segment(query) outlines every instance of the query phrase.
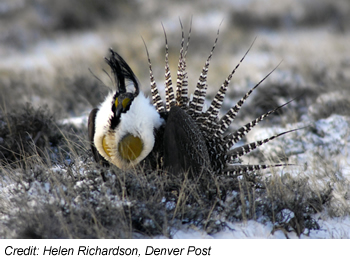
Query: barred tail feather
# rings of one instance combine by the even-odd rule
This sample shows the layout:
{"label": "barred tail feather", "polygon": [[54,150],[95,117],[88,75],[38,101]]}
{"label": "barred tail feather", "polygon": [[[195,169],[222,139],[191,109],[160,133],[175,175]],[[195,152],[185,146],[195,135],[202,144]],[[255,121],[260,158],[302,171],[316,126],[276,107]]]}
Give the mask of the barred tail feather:
{"label": "barred tail feather", "polygon": [[268,77],[274,72],[279,65],[279,64],[271,71],[261,80],[252,88],[244,95],[244,97],[239,100],[234,107],[233,107],[221,118],[219,122],[218,129],[216,132],[216,135],[223,135],[224,133],[230,125],[237,115],[241,107],[254,90]]}
{"label": "barred tail feather", "polygon": [[190,25],[187,40],[185,52],[183,56],[182,71],[183,69],[183,77],[181,90],[181,94],[182,108],[185,109],[187,108],[188,100],[188,75],[186,71],[186,66],[187,66],[186,62],[186,58],[189,46],[191,33],[192,23],[192,16],[191,18]]}
{"label": "barred tail feather", "polygon": [[150,77],[151,90],[152,96],[152,101],[158,113],[165,112],[165,110],[164,105],[158,90],[157,85],[154,78],[151,61],[150,58],[147,46],[143,38],[142,37],[143,43],[144,43],[147,55],[149,67]]}
{"label": "barred tail feather", "polygon": [[186,46],[185,52],[184,54],[184,58],[186,58],[189,46],[191,33],[192,29],[192,16],[190,22],[190,23],[188,36]]}
{"label": "barred tail feather", "polygon": [[[185,58],[184,53],[184,41],[185,41],[183,25],[180,19],[181,30],[182,34],[181,43],[178,66],[177,77],[176,93],[176,97],[177,105],[181,107],[182,109],[184,106],[184,101],[186,104],[187,100],[187,81],[184,81],[186,75],[187,75],[185,70],[186,68]],[[183,99],[183,98],[184,93],[186,98]],[[184,90],[186,87],[186,91]],[[184,86],[185,83],[185,88]]]}
{"label": "barred tail feather", "polygon": [[166,107],[166,111],[169,111],[171,107],[175,105],[175,98],[174,91],[172,86],[172,82],[170,69],[169,64],[169,50],[166,32],[164,28],[163,23],[162,25],[163,29],[165,38],[165,89]]}
{"label": "barred tail feather", "polygon": [[248,123],[239,129],[235,132],[231,133],[223,138],[226,143],[225,145],[227,149],[230,149],[233,145],[239,141],[248,133],[260,122],[265,118],[267,117],[281,108],[295,100],[293,99],[282,105],[277,107],[274,109],[264,114],[252,121]]}
{"label": "barred tail feather", "polygon": [[225,168],[224,173],[228,176],[237,176],[245,174],[250,172],[254,172],[266,169],[278,167],[282,167],[293,166],[293,164],[273,164],[271,165],[262,164],[258,165],[230,165]]}
{"label": "barred tail feather", "polygon": [[203,124],[202,125],[203,127],[206,126],[212,127],[212,123],[217,117],[222,105],[224,99],[226,94],[227,88],[234,74],[249,52],[255,41],[255,38],[253,42],[239,62],[232,71],[228,77],[227,77],[214,98],[210,106],[206,112],[207,116]]}
{"label": "barred tail feather", "polygon": [[281,136],[295,131],[299,129],[294,129],[292,130],[286,131],[270,137],[263,140],[261,140],[244,145],[240,147],[235,148],[227,152],[227,154],[229,157],[229,161],[233,161],[238,158],[249,153],[264,144],[265,144],[274,139]]}
{"label": "barred tail feather", "polygon": [[197,115],[201,113],[203,108],[205,98],[207,89],[207,77],[210,61],[217,43],[219,35],[219,29],[218,29],[216,38],[213,46],[211,50],[210,54],[207,59],[201,73],[195,90],[193,99],[190,103],[190,108],[189,113],[191,114],[195,113]]}

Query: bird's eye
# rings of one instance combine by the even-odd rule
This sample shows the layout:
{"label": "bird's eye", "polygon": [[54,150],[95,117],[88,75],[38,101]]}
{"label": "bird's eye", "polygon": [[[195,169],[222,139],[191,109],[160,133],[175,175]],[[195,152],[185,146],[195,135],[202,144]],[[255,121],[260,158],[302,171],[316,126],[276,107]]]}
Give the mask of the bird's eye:
{"label": "bird's eye", "polygon": [[122,103],[123,109],[125,109],[129,103],[131,99],[127,97],[128,98],[123,99]]}

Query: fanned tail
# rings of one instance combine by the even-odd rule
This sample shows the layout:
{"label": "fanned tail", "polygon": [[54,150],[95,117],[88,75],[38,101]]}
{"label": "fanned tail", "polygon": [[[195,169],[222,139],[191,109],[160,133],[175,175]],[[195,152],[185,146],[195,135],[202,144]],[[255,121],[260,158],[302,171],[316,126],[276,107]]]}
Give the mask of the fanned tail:
{"label": "fanned tail", "polygon": [[[232,149],[235,144],[245,136],[259,123],[264,119],[283,107],[295,100],[294,99],[269,111],[246,124],[234,132],[224,135],[227,130],[238,114],[242,106],[256,88],[270,76],[277,68],[279,64],[254,86],[222,117],[218,118],[229,84],[233,76],[251,49],[256,39],[252,43],[238,63],[227,77],[220,87],[209,107],[204,113],[203,110],[207,88],[207,80],[210,62],[217,44],[219,36],[219,29],[210,53],[203,67],[193,95],[193,99],[189,102],[188,93],[188,76],[186,70],[186,56],[188,51],[191,33],[192,21],[192,17],[185,48],[185,35],[183,25],[180,19],[181,31],[181,39],[176,82],[176,91],[173,87],[169,63],[169,49],[167,37],[163,24],[162,24],[165,40],[165,105],[161,98],[153,75],[150,57],[146,46],[150,75],[153,104],[158,112],[168,114],[171,108],[175,106],[182,108],[187,115],[197,124],[205,141],[206,149],[208,153],[210,161],[210,168],[212,172],[217,172],[219,175],[226,174],[230,176],[236,176],[269,168],[291,166],[291,164],[270,164],[248,165],[240,164],[240,157],[248,154],[259,147],[283,135],[299,129],[294,129],[274,135],[268,138],[240,146]],[[200,154],[204,152],[196,152]]]}

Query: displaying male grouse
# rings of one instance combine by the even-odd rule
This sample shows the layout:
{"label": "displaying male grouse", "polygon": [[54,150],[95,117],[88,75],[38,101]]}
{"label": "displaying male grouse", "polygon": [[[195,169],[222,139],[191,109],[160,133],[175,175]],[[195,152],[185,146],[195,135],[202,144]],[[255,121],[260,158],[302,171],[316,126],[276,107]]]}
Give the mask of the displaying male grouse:
{"label": "displaying male grouse", "polygon": [[[212,172],[218,175],[232,175],[274,167],[285,166],[285,164],[267,165],[249,165],[241,164],[239,158],[273,139],[286,133],[281,133],[263,140],[233,148],[236,143],[240,140],[255,126],[266,117],[275,112],[279,107],[272,110],[243,126],[234,132],[226,134],[227,129],[235,118],[243,104],[250,95],[272,72],[271,72],[251,89],[225,114],[220,118],[218,117],[228,86],[233,75],[247,54],[250,48],[222,84],[207,110],[203,112],[203,108],[207,87],[207,75],[211,58],[218,39],[218,35],[202,70],[192,99],[188,99],[188,77],[186,71],[186,58],[191,30],[189,32],[186,48],[184,48],[184,33],[182,29],[182,37],[176,83],[176,89],[173,85],[168,60],[168,48],[167,39],[165,33],[165,106],[161,98],[153,75],[151,63],[148,52],[146,48],[149,63],[152,98],[153,105],[140,90],[138,81],[132,70],[120,55],[110,49],[111,55],[106,60],[111,69],[117,84],[115,93],[110,93],[98,108],[92,110],[89,117],[89,137],[93,154],[96,161],[105,164],[112,164],[124,170],[131,169],[141,164],[146,165],[154,169],[159,168],[175,174],[182,172],[188,172],[193,176],[206,172]],[[133,86],[133,92],[127,92],[127,86]]]}

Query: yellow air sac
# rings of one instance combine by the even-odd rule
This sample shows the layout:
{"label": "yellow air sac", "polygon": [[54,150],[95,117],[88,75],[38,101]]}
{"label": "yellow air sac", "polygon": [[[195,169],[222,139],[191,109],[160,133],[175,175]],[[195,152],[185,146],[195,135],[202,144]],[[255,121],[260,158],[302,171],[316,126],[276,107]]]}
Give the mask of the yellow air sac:
{"label": "yellow air sac", "polygon": [[135,160],[136,158],[140,156],[141,153],[143,148],[143,144],[141,139],[139,138],[129,134],[122,139],[118,146],[118,150],[121,157],[126,160],[131,161]]}
{"label": "yellow air sac", "polygon": [[109,157],[111,157],[111,153],[110,155],[111,150],[109,146],[107,145],[106,140],[106,136],[104,136],[102,141],[102,145],[105,152]]}

